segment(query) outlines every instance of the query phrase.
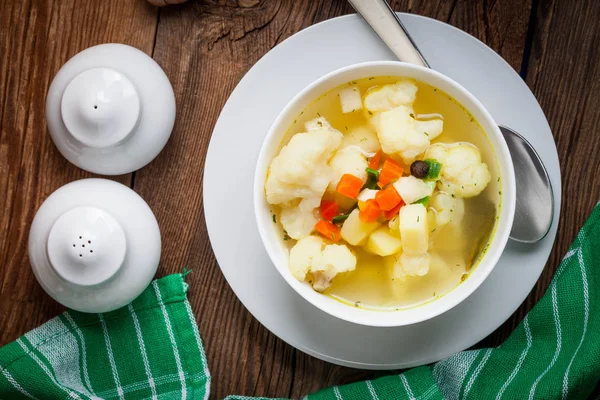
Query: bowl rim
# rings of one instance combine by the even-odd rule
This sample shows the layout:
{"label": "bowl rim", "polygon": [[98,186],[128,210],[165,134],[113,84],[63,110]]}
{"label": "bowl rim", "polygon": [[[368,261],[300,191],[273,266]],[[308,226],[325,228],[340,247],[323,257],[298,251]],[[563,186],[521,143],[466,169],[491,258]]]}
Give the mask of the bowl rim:
{"label": "bowl rim", "polygon": [[[514,168],[508,147],[496,122],[480,101],[466,89],[451,78],[437,71],[416,65],[398,61],[370,61],[349,65],[332,71],[314,80],[289,100],[272,123],[263,141],[255,166],[253,193],[254,213],[262,243],[276,269],[294,291],[319,310],[342,320],[361,325],[376,327],[393,327],[411,325],[431,319],[448,311],[466,299],[479,288],[495,267],[507,244],[514,217],[516,202],[516,188]],[[427,76],[433,80],[440,80],[449,85],[455,93],[447,93],[454,98],[469,112],[478,111],[482,116],[476,120],[482,126],[487,125],[492,128],[484,130],[496,157],[499,169],[506,169],[508,173],[500,173],[502,193],[500,217],[485,254],[465,281],[456,286],[444,295],[414,306],[392,311],[357,308],[305,287],[310,285],[294,278],[289,270],[287,257],[284,263],[275,253],[274,245],[281,247],[280,243],[273,244],[268,236],[267,225],[272,229],[271,219],[265,221],[261,207],[267,206],[264,190],[266,176],[272,157],[265,159],[274,140],[278,139],[277,148],[280,148],[282,140],[289,128],[280,126],[287,119],[290,112],[298,109],[298,103],[318,87],[325,84],[337,76],[360,70],[381,67],[409,71]],[[456,92],[472,103],[472,107],[468,107],[457,99]],[[423,310],[428,312],[416,313],[410,318],[402,318],[410,310]],[[339,85],[335,85],[310,98],[309,104],[319,96]],[[427,80],[419,79],[428,84],[438,87]],[[363,77],[375,76],[366,72]],[[346,79],[349,81],[362,78],[356,77]],[[344,307],[333,306],[333,302]],[[398,72],[399,79],[404,76]],[[358,309],[361,314],[355,314]]]}

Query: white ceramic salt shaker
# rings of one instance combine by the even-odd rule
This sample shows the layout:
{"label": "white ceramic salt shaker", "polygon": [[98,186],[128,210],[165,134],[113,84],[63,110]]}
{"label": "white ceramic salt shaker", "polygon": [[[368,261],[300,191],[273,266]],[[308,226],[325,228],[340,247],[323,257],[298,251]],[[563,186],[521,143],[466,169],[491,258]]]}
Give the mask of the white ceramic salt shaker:
{"label": "white ceramic salt shaker", "polygon": [[165,145],[172,131],[175,118],[175,99],[172,87],[165,73],[153,59],[140,50],[121,44],[103,44],[86,49],[72,57],[58,72],[50,86],[46,101],[46,116],[49,132],[58,149],[70,162],[87,171],[100,174],[113,175],[128,173],[143,167],[155,158]]}
{"label": "white ceramic salt shaker", "polygon": [[150,208],[142,198],[127,186],[105,179],[85,179],[70,183],[58,189],[45,200],[34,217],[29,236],[29,257],[34,274],[45,291],[55,300],[69,308],[84,312],[107,312],[121,307],[132,301],[149,285],[157,270],[161,251],[161,240],[158,224]]}

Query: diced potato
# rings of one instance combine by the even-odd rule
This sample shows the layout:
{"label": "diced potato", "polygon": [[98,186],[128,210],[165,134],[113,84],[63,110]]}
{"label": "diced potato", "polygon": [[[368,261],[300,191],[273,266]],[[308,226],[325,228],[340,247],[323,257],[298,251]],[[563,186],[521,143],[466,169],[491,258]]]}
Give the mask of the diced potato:
{"label": "diced potato", "polygon": [[365,241],[368,235],[380,226],[380,224],[376,222],[370,223],[365,223],[360,220],[359,215],[359,210],[355,209],[350,214],[344,223],[341,229],[341,237],[351,245],[360,245]]}
{"label": "diced potato", "polygon": [[399,265],[407,276],[421,276],[426,275],[429,270],[430,264],[430,258],[429,253],[425,252],[423,253],[418,253],[414,254],[408,253],[404,253],[399,257],[398,262]]}
{"label": "diced potato", "polygon": [[322,239],[316,236],[309,236],[298,241],[290,251],[289,262],[289,268],[293,276],[300,281],[304,280],[313,263],[313,258],[316,256],[321,254],[321,250],[323,243]]}
{"label": "diced potato", "polygon": [[360,126],[350,130],[349,132],[345,132],[342,143],[341,148],[344,148],[350,146],[358,146],[368,153],[374,153],[381,149],[381,147],[377,135],[372,130],[365,126]]}
{"label": "diced potato", "polygon": [[428,225],[428,221],[426,209],[422,204],[413,204],[402,207],[400,210],[399,216],[400,220],[399,227],[402,243],[402,247],[405,252],[416,253],[422,253],[428,251],[429,232]]}
{"label": "diced potato", "polygon": [[366,200],[374,199],[376,195],[376,194],[380,191],[366,188],[359,193],[357,200],[364,202],[368,201]]}
{"label": "diced potato", "polygon": [[359,88],[354,86],[341,89],[339,93],[342,111],[344,114],[353,112],[362,108],[362,101],[360,93]]}
{"label": "diced potato", "polygon": [[406,204],[410,204],[427,196],[431,196],[435,188],[435,182],[426,182],[411,175],[407,177],[402,177],[395,182],[393,186]]}
{"label": "diced potato", "polygon": [[401,242],[400,238],[396,236],[391,233],[389,228],[384,226],[374,231],[369,237],[366,247],[367,250],[381,256],[388,256],[396,253],[400,251],[402,242]]}

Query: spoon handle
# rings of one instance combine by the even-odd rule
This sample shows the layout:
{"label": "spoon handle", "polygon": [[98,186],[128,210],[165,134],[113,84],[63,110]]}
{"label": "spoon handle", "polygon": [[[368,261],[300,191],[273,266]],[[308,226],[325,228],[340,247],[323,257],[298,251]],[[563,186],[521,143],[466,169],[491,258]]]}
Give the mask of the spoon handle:
{"label": "spoon handle", "polygon": [[347,0],[352,6],[363,18],[396,56],[401,61],[429,68],[429,65],[414,43],[412,39],[398,17],[385,0]]}

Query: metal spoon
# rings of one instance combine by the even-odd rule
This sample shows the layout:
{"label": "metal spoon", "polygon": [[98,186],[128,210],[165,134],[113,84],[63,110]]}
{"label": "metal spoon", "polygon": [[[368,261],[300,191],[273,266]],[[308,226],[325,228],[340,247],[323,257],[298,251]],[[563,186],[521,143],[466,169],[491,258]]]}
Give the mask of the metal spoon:
{"label": "metal spoon", "polygon": [[[554,201],[551,183],[545,167],[538,155],[529,142],[519,134],[511,129],[503,126],[499,126],[509,148],[515,169],[517,196],[515,216],[510,238],[516,241],[526,243],[536,243],[545,237],[549,230],[553,219],[554,209]],[[430,67],[396,14],[389,6],[385,0],[348,0],[353,7],[397,57],[399,60],[429,68]]]}

